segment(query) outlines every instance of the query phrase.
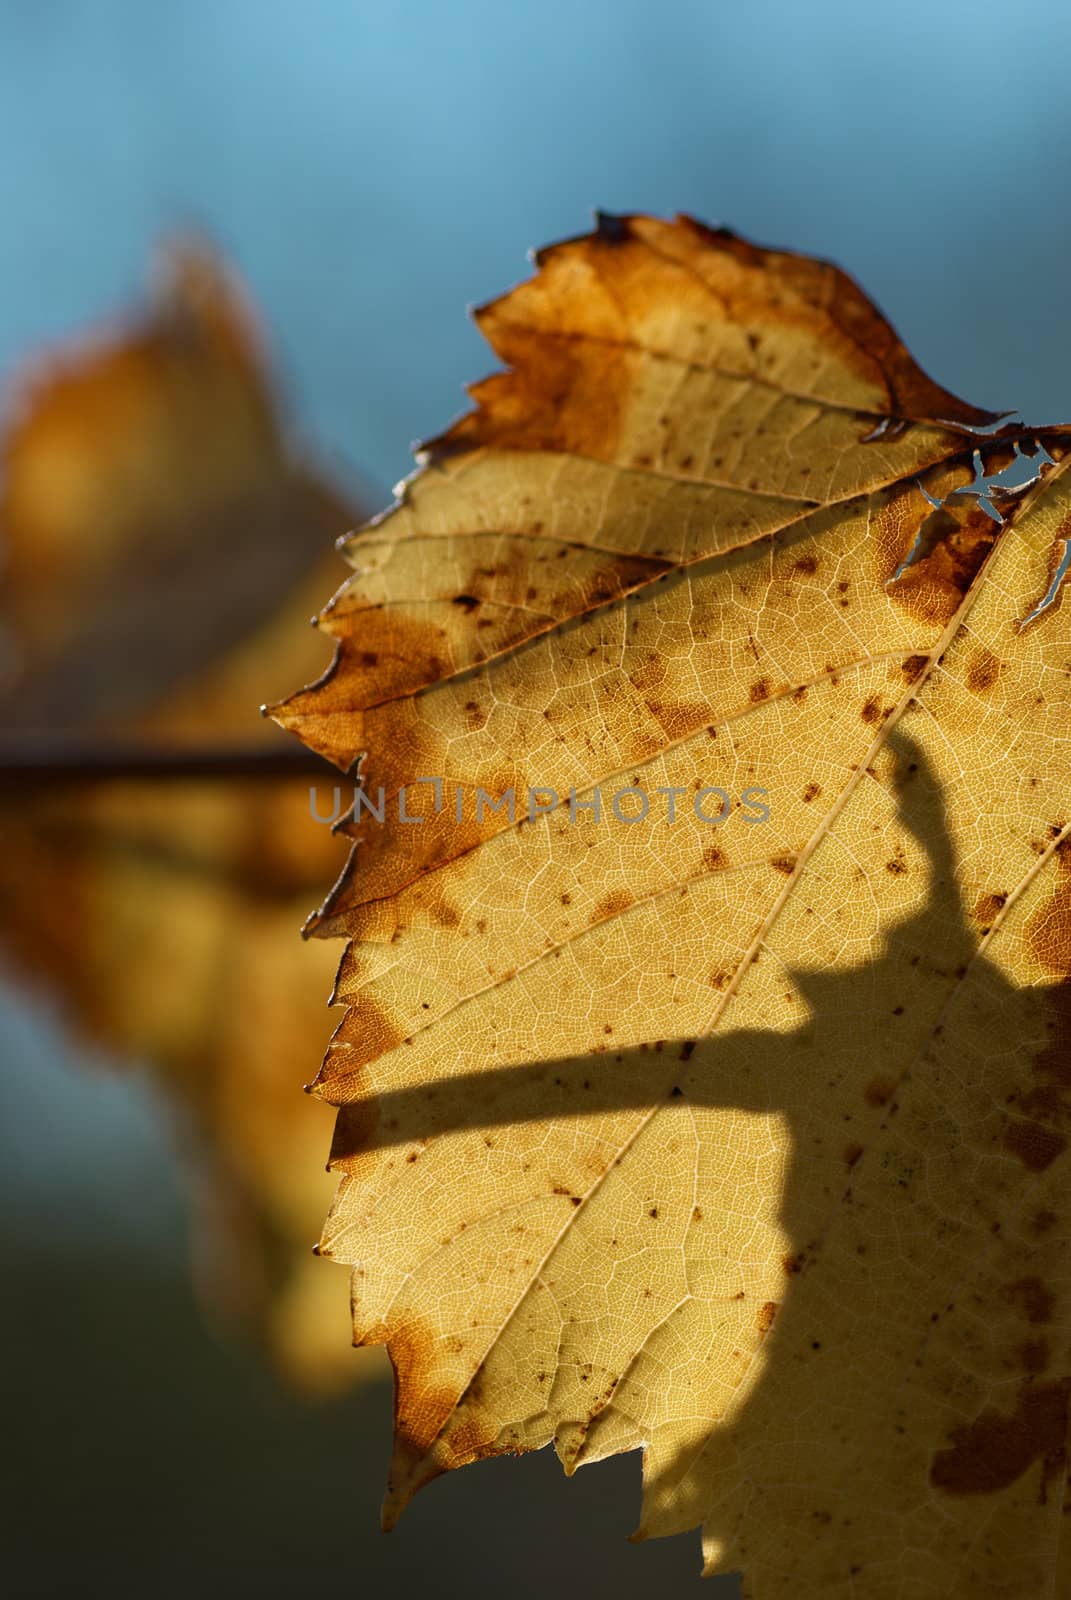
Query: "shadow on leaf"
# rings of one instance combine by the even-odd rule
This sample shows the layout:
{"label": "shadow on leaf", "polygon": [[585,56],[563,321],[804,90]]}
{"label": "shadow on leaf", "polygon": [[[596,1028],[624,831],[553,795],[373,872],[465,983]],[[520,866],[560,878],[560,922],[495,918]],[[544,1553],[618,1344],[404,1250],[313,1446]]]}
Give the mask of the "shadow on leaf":
{"label": "shadow on leaf", "polygon": [[[757,1593],[763,1576],[831,1587],[913,1550],[911,1570],[960,1593],[955,1575],[970,1569],[978,1596],[1012,1561],[1021,1584],[1025,1526],[1041,1583],[1053,1562],[1062,1500],[1069,1390],[1063,1316],[1055,1171],[1067,1144],[1071,983],[1017,988],[987,956],[961,898],[942,796],[919,746],[893,732],[899,821],[923,848],[928,865],[929,891],[918,913],[894,926],[872,962],[850,971],[790,970],[810,1014],[794,1032],[736,1031],[455,1076],[342,1106],[332,1160],[342,1166],[361,1151],[423,1141],[450,1131],[576,1118],[618,1109],[725,1108],[777,1120],[790,1134],[779,1218],[785,1240],[781,1295],[753,1309],[753,1348],[730,1352],[740,1358],[734,1398],[718,1414],[689,1412],[700,1387],[681,1395],[681,1418],[645,1431],[641,1419],[651,1388],[669,1383],[663,1348],[640,1328],[636,1356],[558,1446],[570,1467],[622,1448],[622,1418],[635,1420],[632,1443],[646,1441],[644,1513],[638,1537],[704,1525],[710,1569],[745,1568]],[[693,1367],[727,1360],[716,1334],[709,1350],[690,1348]],[[726,1256],[717,1218],[707,1217],[705,1251]],[[480,1454],[511,1448],[508,1433]]]}

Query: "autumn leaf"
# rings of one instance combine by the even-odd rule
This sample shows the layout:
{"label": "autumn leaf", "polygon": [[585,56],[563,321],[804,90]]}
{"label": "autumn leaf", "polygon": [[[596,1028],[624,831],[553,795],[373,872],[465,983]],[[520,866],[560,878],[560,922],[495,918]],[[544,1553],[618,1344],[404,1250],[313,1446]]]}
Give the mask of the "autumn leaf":
{"label": "autumn leaf", "polygon": [[[167,256],[153,305],[115,331],[39,359],[15,384],[3,454],[2,532],[7,564],[8,677],[0,701],[0,734],[54,747],[57,734],[122,738],[128,750],[268,752],[286,741],[256,714],[267,669],[280,685],[316,670],[323,648],[304,623],[338,572],[329,541],[355,521],[348,500],[294,448],[282,420],[253,316],[228,271],[201,247],[184,246]],[[294,947],[311,896],[339,869],[339,843],[309,822],[308,775],[239,781],[95,781],[76,768],[65,783],[6,786],[0,798],[0,882],[5,954],[23,979],[58,999],[78,1033],[119,1057],[144,1062],[174,1111],[195,1176],[197,1277],[213,1313],[248,1325],[292,1378],[322,1386],[356,1376],[345,1346],[345,1284],[328,1282],[310,1253],[333,1183],[322,1171],[330,1135],[321,1118],[296,1112],[292,1093],[310,1033],[326,1035],[324,996],[335,967],[329,948]]]}
{"label": "autumn leaf", "polygon": [[[567,1469],[643,1447],[642,1538],[702,1526],[707,1571],[742,1570],[755,1598],[1055,1596],[1069,1585],[1061,1522],[1065,1494],[1071,1312],[1066,1203],[1071,949],[1071,648],[1064,580],[1071,509],[1064,429],[1033,435],[956,399],[928,379],[862,292],[835,266],[757,247],[693,221],[601,216],[596,233],[540,251],[536,276],[476,313],[505,369],[474,387],[475,409],[426,446],[397,506],[347,541],[354,576],[321,616],[338,649],[333,670],[274,711],[306,744],[361,777],[350,865],[309,931],[348,940],[334,996],[346,1011],[312,1088],[338,1109],[332,1162],[341,1179],[320,1252],[352,1267],[356,1341],[387,1344],[396,1374],[396,1435],[385,1520],[436,1473],[480,1457],[554,1444]],[[976,485],[1023,455],[1038,457],[1033,488],[982,494]]]}

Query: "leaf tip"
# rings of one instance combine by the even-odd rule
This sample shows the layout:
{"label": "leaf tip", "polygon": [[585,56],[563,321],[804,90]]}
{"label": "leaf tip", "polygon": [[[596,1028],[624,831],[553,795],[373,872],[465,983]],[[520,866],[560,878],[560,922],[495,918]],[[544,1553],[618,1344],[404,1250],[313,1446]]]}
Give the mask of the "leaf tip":
{"label": "leaf tip", "polygon": [[596,209],[594,215],[597,237],[603,243],[613,245],[625,243],[632,235],[632,218],[627,214],[622,214]]}
{"label": "leaf tip", "polygon": [[412,1494],[397,1490],[390,1484],[381,1506],[380,1519],[381,1532],[387,1533],[392,1532],[402,1513],[408,1504]]}

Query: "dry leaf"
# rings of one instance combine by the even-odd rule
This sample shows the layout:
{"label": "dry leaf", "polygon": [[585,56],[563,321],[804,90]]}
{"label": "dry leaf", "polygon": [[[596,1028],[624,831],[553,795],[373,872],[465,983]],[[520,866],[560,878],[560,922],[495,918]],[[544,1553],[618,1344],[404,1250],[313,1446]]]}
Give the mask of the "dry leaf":
{"label": "dry leaf", "polygon": [[[537,276],[479,311],[478,324],[509,369],[475,386],[476,409],[427,447],[397,509],[348,541],[355,574],[321,619],[339,645],[333,673],[276,709],[278,720],[345,769],[362,753],[363,808],[349,872],[317,916],[315,932],[349,939],[336,993],[347,1009],[314,1088],[339,1108],[333,1161],[342,1178],[321,1251],[352,1266],[356,1339],[387,1344],[396,1372],[396,1443],[385,1517],[446,1467],[554,1442],[566,1468],[644,1446],[643,1538],[703,1525],[707,1571],[745,1569],[745,1593],[761,1600],[1062,1594],[1071,1289],[1067,1258],[1068,995],[1071,972],[1071,637],[1062,581],[1071,508],[1066,469],[1048,469],[1030,496],[1002,495],[1003,524],[966,487],[1012,461],[1020,435],[932,384],[858,288],[834,266],[757,248],[688,219],[601,218],[597,232],[540,252]],[[648,798],[647,821],[617,821],[611,797],[625,787]],[[521,796],[520,820],[477,807],[478,789]],[[523,797],[546,784],[562,804],[528,821]],[[368,815],[383,786],[385,823]]]}
{"label": "dry leaf", "polygon": [[[154,298],[147,312],[110,332],[35,359],[12,383],[0,456],[0,525],[3,529],[7,663],[0,713],[5,723],[25,728],[84,727],[151,712],[162,697],[270,619],[322,557],[329,534],[345,530],[352,509],[295,455],[282,429],[259,336],[241,291],[217,259],[202,247],[184,244],[162,256]],[[227,728],[248,734],[249,704],[229,706]],[[162,607],[176,624],[162,626]]]}
{"label": "dry leaf", "polygon": [[[306,621],[339,567],[324,546],[354,522],[353,510],[295,454],[282,429],[253,322],[236,287],[213,257],[188,247],[168,257],[162,287],[152,310],[118,335],[37,363],[5,441],[2,525],[10,577],[6,597],[13,670],[1,711],[6,732],[107,731],[159,747],[272,747],[282,736],[257,716],[267,666],[280,686],[315,669],[323,649]],[[146,1061],[179,1117],[198,1177],[197,1268],[212,1307],[248,1322],[291,1376],[320,1386],[361,1373],[345,1346],[345,1285],[326,1281],[310,1252],[333,1184],[323,1171],[330,1129],[293,1099],[310,1033],[328,1031],[324,997],[336,965],[328,948],[295,950],[294,939],[312,896],[341,865],[339,844],[308,818],[308,776],[239,782],[89,782],[75,774],[68,784],[5,791],[0,804],[0,889],[7,953],[23,976],[59,996],[78,1031],[116,1053]]]}

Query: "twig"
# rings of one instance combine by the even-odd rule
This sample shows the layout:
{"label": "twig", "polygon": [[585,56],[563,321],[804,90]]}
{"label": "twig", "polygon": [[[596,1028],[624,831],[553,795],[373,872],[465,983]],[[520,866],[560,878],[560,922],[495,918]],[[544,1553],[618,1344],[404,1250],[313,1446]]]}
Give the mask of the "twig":
{"label": "twig", "polygon": [[295,743],[273,747],[154,745],[138,742],[55,736],[7,736],[0,736],[0,790],[36,788],[72,783],[141,780],[157,782],[256,780],[306,776],[312,778],[339,773],[328,761]]}

